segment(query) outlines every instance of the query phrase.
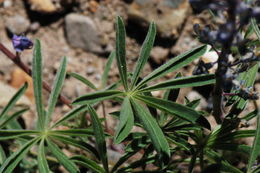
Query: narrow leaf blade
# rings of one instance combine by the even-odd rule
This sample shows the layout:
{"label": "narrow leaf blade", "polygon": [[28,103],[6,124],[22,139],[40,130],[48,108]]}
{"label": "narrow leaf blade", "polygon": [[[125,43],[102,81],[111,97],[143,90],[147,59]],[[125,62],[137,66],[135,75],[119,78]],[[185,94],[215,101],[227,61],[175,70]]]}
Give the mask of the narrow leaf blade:
{"label": "narrow leaf blade", "polygon": [[148,110],[147,110],[141,105],[134,100],[132,99],[130,99],[132,105],[135,113],[141,121],[144,128],[147,132],[152,141],[153,144],[158,153],[164,154],[169,157],[170,155],[170,151],[168,143],[161,129],[158,124],[149,112]]}
{"label": "narrow leaf blade", "polygon": [[50,95],[48,103],[48,108],[46,120],[45,124],[46,128],[51,119],[51,115],[53,114],[54,110],[55,107],[60,93],[62,88],[63,83],[65,78],[66,72],[67,59],[68,58],[64,57],[59,68],[55,78],[51,94]]}
{"label": "narrow leaf blade", "polygon": [[148,105],[149,105],[156,108],[160,110],[176,116],[180,118],[188,121],[193,123],[197,123],[209,129],[210,129],[210,125],[208,121],[201,115],[196,111],[193,109],[183,105],[173,102],[157,98],[153,97],[146,96],[140,95],[136,95],[135,98],[144,102]]}
{"label": "narrow leaf blade", "polygon": [[99,91],[84,95],[80,97],[79,97],[75,100],[73,102],[74,105],[77,105],[90,104],[98,102],[109,99],[115,97],[123,95],[124,93],[120,91],[116,90],[107,90],[105,91]]}
{"label": "narrow leaf blade", "polygon": [[37,126],[39,129],[43,129],[44,124],[45,120],[45,115],[43,106],[42,89],[42,58],[41,49],[41,45],[39,40],[36,40],[35,42],[33,58],[32,74],[33,82],[34,93],[36,108],[38,116],[37,122]]}
{"label": "narrow leaf blade", "polygon": [[96,112],[90,105],[89,107],[89,112],[91,116],[93,129],[96,141],[97,150],[99,151],[99,154],[103,165],[106,172],[109,172],[108,165],[107,155],[106,144],[104,132],[100,121]]}
{"label": "narrow leaf blade", "polygon": [[194,87],[206,85],[213,84],[215,83],[215,75],[213,74],[208,74],[204,75],[199,75],[188,77],[184,77],[170,80],[151,86],[139,90],[139,92],[148,92],[157,90],[174,89],[189,87]]}
{"label": "narrow leaf blade", "polygon": [[126,57],[126,52],[125,48],[126,44],[125,39],[126,35],[124,23],[122,18],[118,16],[116,20],[116,56],[117,64],[120,76],[120,78],[122,81],[122,83],[126,91],[128,90],[127,75]]}
{"label": "narrow leaf blade", "polygon": [[116,56],[115,51],[112,51],[110,54],[105,67],[103,74],[101,78],[102,84],[102,88],[106,88],[105,87],[107,83],[109,72],[111,68],[112,63],[115,57]]}
{"label": "narrow leaf blade", "polygon": [[120,121],[118,127],[116,131],[115,139],[115,143],[118,144],[124,140],[129,134],[134,124],[134,117],[130,101],[128,97],[124,97],[126,98],[124,99],[120,113]]}
{"label": "narrow leaf blade", "polygon": [[38,162],[39,172],[42,173],[49,173],[51,172],[48,165],[45,153],[44,139],[42,139],[39,146],[38,158],[37,156]]}
{"label": "narrow leaf blade", "polygon": [[48,147],[51,152],[64,167],[67,170],[71,173],[78,173],[79,171],[76,165],[70,160],[69,159],[62,151],[57,145],[49,140],[46,140],[48,145]]}
{"label": "narrow leaf blade", "polygon": [[139,89],[140,88],[147,83],[152,80],[156,79],[165,75],[170,72],[171,72],[183,67],[188,64],[194,60],[198,58],[202,55],[207,51],[207,47],[208,46],[204,45],[193,49],[178,56],[173,58],[169,61],[155,70],[143,79],[135,88],[135,90]]}
{"label": "narrow leaf blade", "polygon": [[260,112],[258,109],[257,121],[257,125],[256,130],[255,137],[251,151],[251,152],[248,164],[248,172],[250,172],[250,170],[251,170],[254,163],[258,156],[260,156]]}
{"label": "narrow leaf blade", "polygon": [[154,22],[153,21],[150,25],[148,33],[142,46],[140,56],[139,54],[139,58],[136,64],[135,71],[134,69],[133,75],[131,81],[131,87],[132,89],[135,85],[143,68],[147,61],[150,55],[150,53],[152,49],[155,39],[156,33],[156,26]]}
{"label": "narrow leaf blade", "polygon": [[86,85],[94,90],[97,90],[96,86],[91,82],[90,81],[79,74],[75,73],[71,72],[73,73],[69,73],[69,75],[80,81]]}

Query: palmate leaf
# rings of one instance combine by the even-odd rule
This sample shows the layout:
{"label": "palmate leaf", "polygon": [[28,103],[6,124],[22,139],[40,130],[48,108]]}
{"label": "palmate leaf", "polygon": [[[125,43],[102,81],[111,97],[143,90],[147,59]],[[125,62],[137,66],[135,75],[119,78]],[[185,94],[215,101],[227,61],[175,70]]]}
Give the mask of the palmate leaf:
{"label": "palmate leaf", "polygon": [[79,97],[75,100],[73,102],[74,105],[78,105],[89,104],[95,103],[112,98],[119,96],[121,96],[125,94],[121,91],[117,90],[106,90],[104,91],[99,91],[84,95],[80,97]]}
{"label": "palmate leaf", "polygon": [[6,106],[5,106],[0,114],[0,118],[5,117],[9,110],[12,109],[18,100],[24,93],[28,87],[28,83],[25,83],[16,93],[10,100]]}
{"label": "palmate leaf", "polygon": [[73,73],[69,73],[69,75],[80,81],[86,85],[94,90],[97,90],[96,86],[91,82],[90,81],[79,74],[75,73],[71,72]]}
{"label": "palmate leaf", "polygon": [[208,74],[204,75],[197,75],[195,76],[178,78],[170,80],[151,86],[138,90],[138,92],[148,92],[158,90],[175,89],[189,87],[194,87],[206,85],[213,84],[215,83],[215,75],[213,74]]}
{"label": "palmate leaf", "polygon": [[135,85],[143,68],[147,61],[150,55],[150,53],[152,49],[155,39],[156,33],[156,27],[155,23],[152,22],[150,25],[148,33],[142,46],[138,61],[137,61],[135,69],[133,73],[133,75],[131,79],[131,87],[132,89]]}
{"label": "palmate leaf", "polygon": [[39,129],[43,129],[45,121],[45,116],[43,103],[42,92],[42,61],[41,46],[40,41],[37,39],[36,38],[34,49],[33,59],[32,68],[32,73],[33,83],[34,93],[36,108],[38,116],[37,122],[37,126]]}
{"label": "palmate leaf", "polygon": [[46,140],[42,139],[39,146],[38,150],[38,154],[37,158],[38,160],[38,164],[39,172],[42,173],[49,173],[51,172],[48,165],[45,152],[44,143],[44,141]]}
{"label": "palmate leaf", "polygon": [[168,143],[161,129],[158,124],[152,116],[147,109],[146,109],[135,100],[131,98],[130,100],[135,114],[140,120],[144,128],[147,132],[152,141],[153,144],[158,153],[163,154],[169,157],[170,155],[170,151]]}
{"label": "palmate leaf", "polygon": [[48,139],[46,140],[47,142],[48,148],[51,152],[54,155],[61,165],[63,165],[65,169],[71,173],[78,173],[79,171],[76,165],[70,160],[69,159],[57,145]]}
{"label": "palmate leaf", "polygon": [[118,127],[116,131],[115,139],[114,140],[116,144],[117,144],[123,141],[129,134],[134,124],[134,116],[131,105],[130,101],[128,97],[125,97],[124,99],[120,113],[120,121]]}
{"label": "palmate leaf", "polygon": [[177,103],[153,97],[140,95],[135,95],[134,97],[139,100],[142,101],[148,105],[149,105],[167,113],[174,115],[180,118],[188,121],[194,123],[196,123],[208,129],[210,129],[210,125],[206,118],[205,118],[196,111],[191,108],[188,107]]}
{"label": "palmate leaf", "polygon": [[34,145],[41,139],[39,138],[34,138],[23,145],[20,149],[13,153],[12,154],[12,155],[7,158],[1,166],[0,171],[2,173],[13,173],[14,168],[15,168],[20,161],[21,161],[31,148]]}
{"label": "palmate leaf", "polygon": [[47,127],[51,119],[51,115],[52,115],[58,99],[60,93],[62,88],[63,83],[65,78],[66,72],[67,59],[68,58],[64,57],[59,68],[55,78],[54,81],[53,88],[52,86],[52,91],[49,98],[48,104],[48,108],[45,121],[45,127]]}
{"label": "palmate leaf", "polygon": [[125,48],[126,44],[125,39],[126,35],[124,23],[122,18],[118,16],[116,19],[116,56],[117,64],[119,72],[120,78],[122,81],[122,83],[126,91],[128,90],[127,75],[126,57],[126,52]]}
{"label": "palmate leaf", "polygon": [[138,84],[135,88],[136,91],[150,81],[156,79],[165,75],[170,72],[174,71],[187,65],[194,60],[198,58],[204,54],[207,50],[207,46],[205,45],[198,47],[193,49],[178,56],[173,58],[166,63],[155,70],[147,76],[140,82]]}
{"label": "palmate leaf", "polygon": [[73,161],[81,165],[82,166],[87,168],[93,171],[93,172],[100,173],[105,173],[105,170],[101,167],[94,161],[86,157],[81,155],[76,155],[78,156],[74,156],[70,159]]}
{"label": "palmate leaf", "polygon": [[111,66],[113,61],[115,57],[116,56],[115,51],[112,51],[109,56],[107,62],[103,73],[101,79],[102,82],[101,87],[104,88],[105,88],[105,87],[107,84],[108,77]]}
{"label": "palmate leaf", "polygon": [[104,132],[100,121],[96,112],[90,105],[89,108],[89,112],[91,116],[92,124],[95,137],[96,141],[97,151],[98,149],[99,155],[100,157],[105,170],[107,171],[105,172],[109,172],[108,164],[107,155],[106,145]]}

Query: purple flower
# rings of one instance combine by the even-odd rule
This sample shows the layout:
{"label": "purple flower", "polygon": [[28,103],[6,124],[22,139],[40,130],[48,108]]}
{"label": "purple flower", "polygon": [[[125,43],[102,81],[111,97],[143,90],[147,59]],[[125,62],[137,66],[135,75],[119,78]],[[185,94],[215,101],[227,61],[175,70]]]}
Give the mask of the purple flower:
{"label": "purple flower", "polygon": [[22,36],[13,35],[12,40],[13,46],[14,48],[17,52],[21,52],[25,49],[30,49],[34,46],[33,45],[32,41],[27,38],[28,37]]}

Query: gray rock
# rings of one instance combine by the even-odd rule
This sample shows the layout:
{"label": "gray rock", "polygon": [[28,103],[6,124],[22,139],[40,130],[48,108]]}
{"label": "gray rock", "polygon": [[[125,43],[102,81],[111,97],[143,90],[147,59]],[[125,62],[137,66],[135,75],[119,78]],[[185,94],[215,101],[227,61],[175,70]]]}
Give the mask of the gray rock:
{"label": "gray rock", "polygon": [[95,53],[102,53],[103,51],[101,45],[101,36],[98,31],[96,26],[92,19],[86,16],[81,15],[72,13],[65,17],[65,29],[68,43],[73,47],[80,48],[86,51],[92,52]]}
{"label": "gray rock", "polygon": [[7,28],[11,33],[19,35],[25,33],[28,29],[30,25],[30,24],[29,20],[28,20],[22,16],[18,15],[10,17],[9,17],[6,22],[6,26]]}
{"label": "gray rock", "polygon": [[157,64],[161,64],[167,57],[169,53],[169,49],[168,49],[161,47],[157,46],[153,48],[151,52],[151,57]]}
{"label": "gray rock", "polygon": [[129,19],[133,20],[141,25],[145,25],[147,26],[150,22],[154,21],[157,25],[157,29],[161,36],[164,37],[177,37],[179,33],[180,29],[180,28],[188,15],[190,10],[190,8],[188,0],[134,0],[132,4],[130,5],[128,9],[128,13]]}

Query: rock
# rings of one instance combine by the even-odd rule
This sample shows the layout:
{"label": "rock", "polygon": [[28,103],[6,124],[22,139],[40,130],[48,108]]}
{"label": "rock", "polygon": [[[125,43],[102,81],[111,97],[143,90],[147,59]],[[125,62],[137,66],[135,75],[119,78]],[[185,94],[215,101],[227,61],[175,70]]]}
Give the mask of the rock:
{"label": "rock", "polygon": [[128,13],[129,19],[133,20],[138,23],[142,25],[149,25],[147,24],[153,21],[157,24],[157,29],[162,37],[169,37],[174,36],[176,37],[179,32],[178,31],[182,25],[184,21],[188,15],[190,10],[190,8],[188,0],[138,0],[134,0],[132,4],[130,5],[128,9]]}
{"label": "rock", "polygon": [[30,25],[30,24],[29,20],[28,20],[22,16],[18,15],[10,17],[9,17],[6,22],[6,26],[7,28],[11,33],[19,35],[25,33],[28,29]]}
{"label": "rock", "polygon": [[86,51],[89,51],[95,53],[102,53],[103,51],[101,45],[101,37],[99,33],[95,24],[92,19],[86,16],[81,15],[72,13],[72,14],[67,15],[65,18],[65,29],[68,43],[72,46],[77,48],[81,48]]}
{"label": "rock", "polygon": [[92,75],[95,71],[95,68],[93,67],[88,67],[86,71],[86,72],[88,75]]}
{"label": "rock", "polygon": [[3,0],[5,1],[1,0],[3,1],[3,7],[6,8],[11,7],[13,4],[11,0]]}
{"label": "rock", "polygon": [[28,87],[25,93],[25,94],[32,102],[34,99],[33,82],[31,77],[24,72],[24,71],[17,67],[12,71],[11,76],[11,86],[18,89],[19,88],[26,82],[28,83]]}
{"label": "rock", "polygon": [[194,101],[195,100],[200,99],[200,102],[197,108],[195,109],[198,110],[203,110],[204,108],[204,111],[207,107],[207,102],[205,98],[197,92],[195,91],[190,91],[187,96],[187,97],[190,101]]}
{"label": "rock", "polygon": [[29,0],[29,4],[31,5],[31,10],[43,13],[52,13],[59,12],[66,8],[67,7],[71,6],[72,4],[75,0]]}
{"label": "rock", "polygon": [[57,9],[51,0],[29,0],[29,2],[31,5],[31,10],[45,13],[52,13],[56,11],[57,11]]}
{"label": "rock", "polygon": [[151,52],[151,58],[158,64],[163,64],[161,63],[165,60],[169,53],[169,49],[164,48],[157,46],[153,48]]}

